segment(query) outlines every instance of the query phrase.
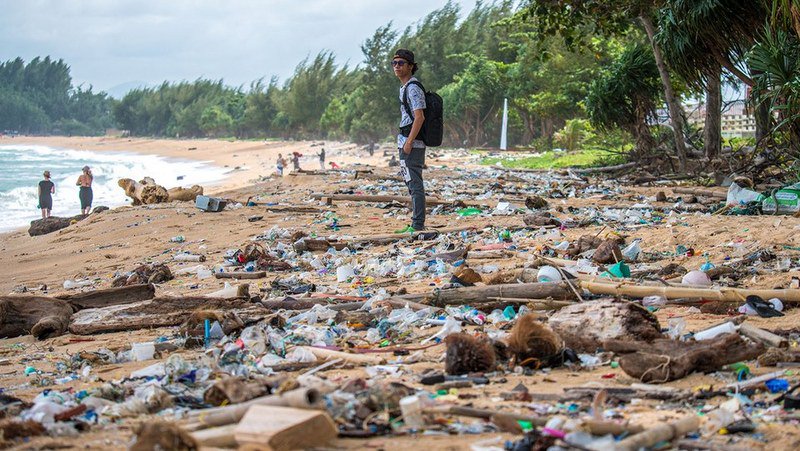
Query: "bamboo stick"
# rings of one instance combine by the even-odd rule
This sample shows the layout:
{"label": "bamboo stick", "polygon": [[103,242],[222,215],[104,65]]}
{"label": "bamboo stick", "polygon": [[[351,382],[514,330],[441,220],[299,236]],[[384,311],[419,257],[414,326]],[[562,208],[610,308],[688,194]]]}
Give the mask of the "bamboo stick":
{"label": "bamboo stick", "polygon": [[436,290],[430,293],[397,296],[391,299],[411,300],[415,302],[428,303],[433,306],[456,305],[461,305],[487,301],[493,298],[524,298],[539,299],[572,300],[576,299],[575,293],[569,289],[566,283],[552,282],[544,283],[504,284],[458,288],[443,290]]}
{"label": "bamboo stick", "polygon": [[[313,193],[310,198],[317,199],[328,199],[332,201],[338,200],[345,201],[368,202],[377,202],[375,203],[392,202],[411,203],[411,196],[387,195],[346,194],[337,194]],[[425,201],[427,205],[452,204],[452,201],[451,201],[428,196]]]}
{"label": "bamboo stick", "polygon": [[678,286],[654,286],[634,285],[623,283],[615,283],[609,280],[609,282],[602,282],[581,281],[581,287],[595,294],[608,295],[624,295],[642,298],[646,296],[659,295],[667,299],[690,298],[698,298],[728,302],[741,302],[749,295],[756,295],[765,299],[778,298],[785,303],[800,303],[800,290],[782,289],[743,289],[723,287],[718,289],[708,288],[698,288]]}
{"label": "bamboo stick", "polygon": [[194,421],[186,425],[185,429],[194,430],[209,427],[222,426],[238,422],[252,405],[265,405],[284,406],[309,409],[317,408],[322,395],[314,388],[300,388],[277,395],[270,395],[258,398],[242,403],[228,406],[190,411],[188,417]]}
{"label": "bamboo stick", "polygon": [[548,418],[535,417],[528,415],[507,412],[487,409],[481,409],[463,406],[438,406],[424,409],[424,413],[445,414],[470,417],[474,418],[489,419],[496,415],[502,415],[515,420],[527,421],[536,426],[542,426],[546,424]]}
{"label": "bamboo stick", "polygon": [[359,364],[376,365],[385,363],[385,359],[379,356],[362,354],[356,354],[308,346],[303,346],[300,348],[307,350],[312,353],[318,358],[324,360],[338,359],[355,364]]}
{"label": "bamboo stick", "polygon": [[741,334],[756,341],[760,342],[766,345],[781,348],[786,348],[790,345],[787,339],[768,331],[746,323],[742,323],[739,327],[738,331]]}

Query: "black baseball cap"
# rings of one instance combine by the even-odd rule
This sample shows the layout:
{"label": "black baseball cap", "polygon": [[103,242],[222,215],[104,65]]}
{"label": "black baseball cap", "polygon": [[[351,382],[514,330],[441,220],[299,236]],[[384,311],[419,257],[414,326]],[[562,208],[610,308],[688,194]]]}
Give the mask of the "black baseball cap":
{"label": "black baseball cap", "polygon": [[395,53],[393,58],[401,58],[405,60],[410,64],[414,64],[414,54],[412,51],[405,49],[398,49]]}

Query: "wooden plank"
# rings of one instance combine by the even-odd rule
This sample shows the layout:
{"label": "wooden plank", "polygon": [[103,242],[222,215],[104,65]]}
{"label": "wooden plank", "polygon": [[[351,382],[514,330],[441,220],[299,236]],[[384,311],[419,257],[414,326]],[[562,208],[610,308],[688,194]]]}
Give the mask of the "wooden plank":
{"label": "wooden plank", "polygon": [[234,434],[237,443],[245,449],[250,449],[282,451],[298,449],[305,449],[324,445],[335,438],[338,432],[336,425],[327,413],[320,411],[297,409],[288,407],[256,405],[250,408],[235,429]]}
{"label": "wooden plank", "polygon": [[77,310],[89,308],[99,308],[114,305],[128,304],[155,298],[155,286],[152,284],[139,284],[135,285],[88,291],[74,294],[60,295],[54,297],[67,301]]}

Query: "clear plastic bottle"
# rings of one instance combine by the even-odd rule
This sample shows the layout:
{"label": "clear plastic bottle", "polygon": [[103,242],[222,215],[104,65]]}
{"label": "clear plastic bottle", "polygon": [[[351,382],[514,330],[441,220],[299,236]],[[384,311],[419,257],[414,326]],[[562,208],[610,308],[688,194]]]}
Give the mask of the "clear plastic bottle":
{"label": "clear plastic bottle", "polygon": [[637,260],[642,250],[640,244],[642,240],[640,238],[636,238],[636,239],[622,250],[622,254],[625,259],[632,262]]}

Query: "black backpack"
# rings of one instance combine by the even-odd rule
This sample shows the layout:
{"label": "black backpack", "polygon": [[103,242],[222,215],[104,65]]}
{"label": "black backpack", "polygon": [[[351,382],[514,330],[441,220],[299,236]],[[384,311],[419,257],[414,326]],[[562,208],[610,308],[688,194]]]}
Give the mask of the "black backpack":
{"label": "black backpack", "polygon": [[[425,94],[426,107],[425,110],[425,120],[419,133],[418,138],[422,140],[427,146],[436,147],[441,145],[443,136],[443,100],[437,93],[430,91],[426,91],[423,85],[418,81],[415,80],[408,83],[408,85],[415,84],[419,86]],[[407,86],[403,96],[403,104],[409,116],[413,119],[413,113],[408,104]]]}

